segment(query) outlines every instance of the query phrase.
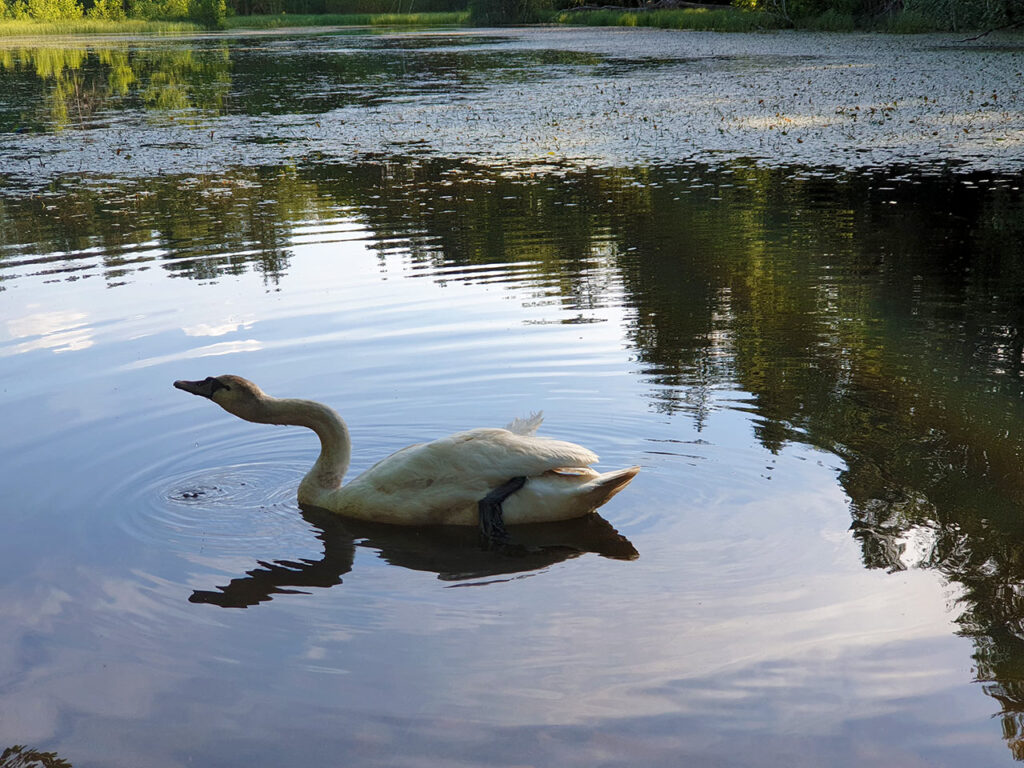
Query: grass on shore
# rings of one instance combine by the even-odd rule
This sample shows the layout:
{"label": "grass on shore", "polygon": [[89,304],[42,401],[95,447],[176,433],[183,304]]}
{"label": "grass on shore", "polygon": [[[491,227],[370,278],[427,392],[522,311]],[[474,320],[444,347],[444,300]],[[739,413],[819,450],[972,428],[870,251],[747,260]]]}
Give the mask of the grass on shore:
{"label": "grass on shore", "polygon": [[0,37],[18,37],[64,35],[107,34],[132,34],[155,35],[190,34],[203,30],[199,25],[189,22],[167,21],[151,21],[135,19],[117,21],[83,18],[77,19],[54,21],[18,20],[0,20]]}
{"label": "grass on shore", "polygon": [[[229,17],[226,21],[226,30],[269,29],[288,27],[348,26],[462,26],[468,22],[468,12],[446,13],[379,14],[263,15]],[[136,19],[115,21],[85,18],[45,22],[33,20],[0,20],[0,37],[19,37],[104,34],[137,35],[163,35],[192,34],[204,31],[200,25],[186,21],[151,21]]]}
{"label": "grass on shore", "polygon": [[352,14],[288,14],[239,16],[229,17],[226,21],[226,28],[230,30],[247,29],[269,29],[289,27],[346,26],[462,26],[468,22],[468,12],[436,12],[432,13],[389,14],[374,13]]}
{"label": "grass on shore", "polygon": [[746,11],[725,7],[721,9],[668,9],[645,11],[604,10],[561,12],[553,18],[559,24],[590,26],[642,26],[672,29],[708,30],[726,32],[743,32],[778,28],[778,22],[770,14]]}
{"label": "grass on shore", "polygon": [[[724,7],[720,9],[602,10],[552,12],[549,22],[572,26],[622,26],[729,32],[746,32],[778,29],[785,26],[778,17],[771,14]],[[469,12],[433,12],[427,13],[290,14],[231,16],[226,19],[226,29],[231,31],[275,29],[289,27],[376,27],[401,26],[434,27],[468,26]],[[30,20],[0,20],[0,38],[11,37],[106,34],[135,35],[164,35],[193,34],[205,30],[199,25],[186,21],[153,21],[130,19],[120,21],[80,18],[80,19],[45,22]],[[872,27],[873,31],[896,33],[915,33],[936,31],[936,26],[919,14],[905,11]],[[829,11],[816,17],[799,20],[796,27],[815,31],[848,32],[858,28],[852,16]]]}

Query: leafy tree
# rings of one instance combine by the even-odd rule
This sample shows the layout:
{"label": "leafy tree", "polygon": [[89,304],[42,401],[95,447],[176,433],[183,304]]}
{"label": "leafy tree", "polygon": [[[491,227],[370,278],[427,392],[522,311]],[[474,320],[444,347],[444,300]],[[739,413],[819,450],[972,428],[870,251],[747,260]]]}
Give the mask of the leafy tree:
{"label": "leafy tree", "polygon": [[552,0],[470,0],[469,7],[471,21],[476,24],[485,25],[501,25],[521,23],[534,23],[546,20],[554,10]]}
{"label": "leafy tree", "polygon": [[129,17],[151,20],[176,20],[189,18],[189,0],[128,0],[128,13]]}
{"label": "leafy tree", "polygon": [[78,19],[82,17],[83,13],[82,5],[76,0],[27,0],[26,7],[27,14],[30,18],[41,21],[56,21]]}
{"label": "leafy tree", "polygon": [[[769,12],[791,23],[813,20],[858,20],[863,24],[871,24],[888,17],[893,19],[895,28],[902,31],[924,31],[930,29],[949,29],[999,27],[1021,23],[1024,19],[1024,0],[731,0],[734,6],[743,10]],[[842,22],[829,24],[830,28],[847,26]]]}
{"label": "leafy tree", "polygon": [[222,29],[225,25],[227,9],[225,0],[190,0],[188,17],[208,29]]}
{"label": "leafy tree", "polygon": [[24,0],[0,0],[0,20],[5,19],[18,19],[27,18],[27,10],[25,7]]}
{"label": "leafy tree", "polygon": [[1019,0],[904,0],[903,5],[905,13],[922,17],[936,27],[955,31],[959,29],[970,28],[998,27],[1018,22],[1024,18],[1024,4]]}
{"label": "leafy tree", "polygon": [[93,7],[88,10],[86,14],[89,18],[99,19],[113,21],[120,21],[125,19],[125,11],[121,0],[94,0]]}

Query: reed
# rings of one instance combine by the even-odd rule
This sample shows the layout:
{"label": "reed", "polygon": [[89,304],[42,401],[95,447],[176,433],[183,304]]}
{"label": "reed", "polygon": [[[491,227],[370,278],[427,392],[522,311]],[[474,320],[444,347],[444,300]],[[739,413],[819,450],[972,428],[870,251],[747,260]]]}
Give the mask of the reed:
{"label": "reed", "polygon": [[226,29],[271,29],[285,27],[350,26],[460,26],[467,23],[468,12],[437,12],[433,13],[388,14],[373,13],[353,14],[288,14],[239,16],[229,17],[226,21]]}
{"label": "reed", "polygon": [[158,35],[191,34],[201,30],[200,26],[191,22],[153,21],[134,19],[113,21],[112,20],[85,18],[51,21],[21,20],[0,20],[0,37],[15,36],[25,37],[38,36],[103,34],[125,34]]}

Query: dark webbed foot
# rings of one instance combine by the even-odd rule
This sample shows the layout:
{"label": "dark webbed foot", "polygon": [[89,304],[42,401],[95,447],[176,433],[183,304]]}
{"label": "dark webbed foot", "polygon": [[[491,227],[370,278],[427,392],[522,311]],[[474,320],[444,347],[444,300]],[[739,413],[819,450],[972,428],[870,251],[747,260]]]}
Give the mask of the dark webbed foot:
{"label": "dark webbed foot", "polygon": [[523,487],[526,482],[526,477],[515,477],[493,490],[478,502],[479,518],[481,532],[488,542],[502,544],[506,543],[509,538],[503,522],[502,503],[511,495]]}

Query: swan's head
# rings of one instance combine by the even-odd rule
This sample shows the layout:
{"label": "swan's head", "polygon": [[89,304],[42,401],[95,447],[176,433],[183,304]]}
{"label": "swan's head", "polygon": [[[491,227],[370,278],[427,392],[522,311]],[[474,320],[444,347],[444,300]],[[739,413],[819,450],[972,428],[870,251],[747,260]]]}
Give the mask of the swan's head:
{"label": "swan's head", "polygon": [[259,422],[267,422],[266,405],[269,398],[252,382],[236,375],[224,375],[197,381],[176,380],[173,387],[211,400],[230,413],[248,421]]}

